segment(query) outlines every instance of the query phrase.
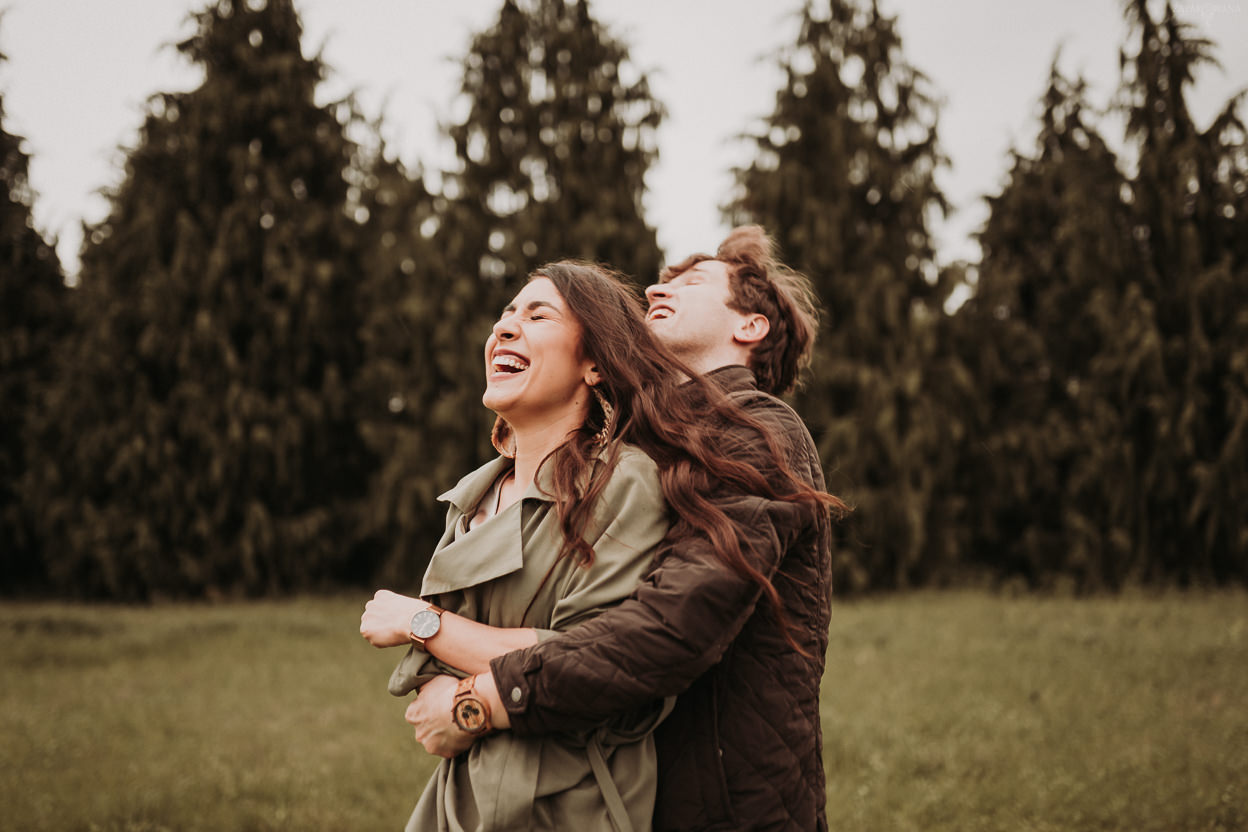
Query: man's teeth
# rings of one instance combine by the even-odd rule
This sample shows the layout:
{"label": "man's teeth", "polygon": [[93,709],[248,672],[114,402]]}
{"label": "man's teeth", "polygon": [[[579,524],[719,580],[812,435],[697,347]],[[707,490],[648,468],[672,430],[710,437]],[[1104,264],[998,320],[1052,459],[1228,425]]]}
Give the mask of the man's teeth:
{"label": "man's teeth", "polygon": [[493,363],[496,368],[509,368],[517,372],[527,369],[528,363],[513,356],[499,356],[494,359]]}
{"label": "man's teeth", "polygon": [[650,317],[653,321],[654,320],[670,317],[672,311],[666,308],[657,308],[651,312]]}

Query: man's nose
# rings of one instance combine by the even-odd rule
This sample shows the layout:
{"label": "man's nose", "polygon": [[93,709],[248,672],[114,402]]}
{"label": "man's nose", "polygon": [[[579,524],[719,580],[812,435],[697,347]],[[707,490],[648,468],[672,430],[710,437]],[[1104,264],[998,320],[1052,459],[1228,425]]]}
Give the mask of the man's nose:
{"label": "man's nose", "polygon": [[654,284],[646,288],[645,293],[648,303],[652,305],[658,301],[669,298],[670,294],[665,284]]}

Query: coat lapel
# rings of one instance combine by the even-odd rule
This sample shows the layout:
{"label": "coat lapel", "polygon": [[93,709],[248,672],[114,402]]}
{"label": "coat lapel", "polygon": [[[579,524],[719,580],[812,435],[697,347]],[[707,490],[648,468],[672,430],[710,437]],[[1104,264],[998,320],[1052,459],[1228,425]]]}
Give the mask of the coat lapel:
{"label": "coat lapel", "polygon": [[456,536],[455,531],[464,516],[472,514],[492,485],[512,464],[510,460],[500,457],[463,478],[454,488],[438,497],[450,503],[447,531],[432,557],[422,582],[421,595],[427,597],[483,584],[520,570],[524,564],[523,522],[530,513],[524,508],[532,500],[549,500],[535,485],[531,484],[520,500],[467,533]]}

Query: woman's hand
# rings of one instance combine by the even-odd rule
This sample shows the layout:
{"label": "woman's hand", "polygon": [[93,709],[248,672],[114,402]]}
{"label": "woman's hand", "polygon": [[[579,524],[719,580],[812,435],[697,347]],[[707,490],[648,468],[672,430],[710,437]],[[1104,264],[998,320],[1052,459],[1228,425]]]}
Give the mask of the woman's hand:
{"label": "woman's hand", "polygon": [[426,602],[420,599],[402,595],[383,589],[376,592],[372,600],[367,603],[361,618],[360,633],[372,645],[379,648],[402,645],[410,642],[410,624],[412,616],[430,605]]}
{"label": "woman's hand", "polygon": [[451,717],[454,697],[458,682],[454,676],[441,675],[434,678],[422,687],[417,698],[410,703],[406,710],[405,718],[414,728],[415,738],[429,753],[449,759],[454,757],[471,747],[475,738],[455,725]]}

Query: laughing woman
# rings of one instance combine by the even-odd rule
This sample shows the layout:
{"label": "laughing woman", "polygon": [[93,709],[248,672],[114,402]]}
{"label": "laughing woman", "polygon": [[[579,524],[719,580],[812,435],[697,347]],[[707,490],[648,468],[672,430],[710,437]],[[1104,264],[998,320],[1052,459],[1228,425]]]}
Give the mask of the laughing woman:
{"label": "laughing woman", "polygon": [[[628,596],[643,578],[668,527],[667,501],[681,508],[680,524],[718,540],[732,538],[729,520],[701,495],[719,482],[757,493],[775,490],[754,471],[726,461],[718,451],[709,416],[762,428],[653,341],[645,326],[638,298],[603,268],[560,262],[539,269],[502,313],[485,345],[486,390],[482,402],[497,414],[493,439],[500,456],[467,476],[441,498],[449,502],[446,528],[425,573],[419,600],[382,590],[366,606],[360,632],[376,647],[412,644],[389,681],[392,694],[405,697],[441,673],[461,677],[451,711],[461,730],[486,735],[457,757],[442,761],[415,808],[407,830],[617,829],[650,830],[657,774],[651,732],[667,712],[664,702],[588,733],[534,738],[491,732],[491,712],[474,685],[492,658],[578,624]],[[795,478],[782,486],[801,492]],[[773,439],[773,455],[784,459]]]}

